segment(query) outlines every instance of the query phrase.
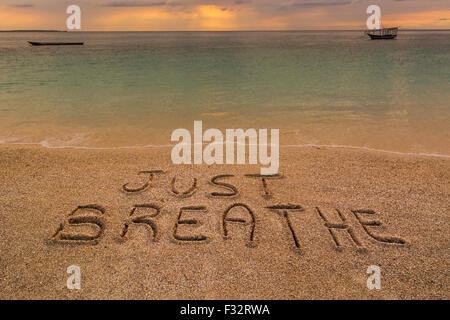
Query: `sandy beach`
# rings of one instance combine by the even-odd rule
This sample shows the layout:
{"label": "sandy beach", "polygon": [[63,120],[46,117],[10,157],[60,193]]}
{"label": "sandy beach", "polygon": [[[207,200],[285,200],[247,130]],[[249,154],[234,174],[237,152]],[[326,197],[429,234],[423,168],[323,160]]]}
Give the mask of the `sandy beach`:
{"label": "sandy beach", "polygon": [[[4,146],[0,147],[0,299],[350,299],[450,299],[450,240],[449,199],[450,161],[445,158],[402,155],[347,149],[282,147],[280,151],[280,175],[261,179],[257,166],[175,166],[170,163],[170,148],[106,150],[50,149],[37,146]],[[366,269],[371,265],[380,266],[382,278],[382,290],[368,290]],[[75,264],[81,268],[81,290],[68,290],[66,268]]]}

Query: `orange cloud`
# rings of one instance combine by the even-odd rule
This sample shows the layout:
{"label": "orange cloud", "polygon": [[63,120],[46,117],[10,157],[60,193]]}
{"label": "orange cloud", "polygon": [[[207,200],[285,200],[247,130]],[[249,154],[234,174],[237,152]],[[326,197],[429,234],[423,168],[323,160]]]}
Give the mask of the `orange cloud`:
{"label": "orange cloud", "polygon": [[396,25],[400,26],[404,28],[450,28],[450,20],[440,20],[443,18],[450,18],[450,10],[443,10],[441,11],[433,11],[419,12],[400,14],[389,14],[383,15],[382,20],[383,25],[387,26],[390,25]]}
{"label": "orange cloud", "polygon": [[[220,5],[206,5],[176,6],[124,7],[82,7],[82,30],[152,30],[156,31],[173,30],[202,30],[206,31],[225,30],[270,30],[303,29],[364,29],[367,16],[364,6],[320,7],[303,10],[268,11],[260,10],[257,6],[229,5],[225,8]],[[2,5],[0,9],[0,29],[65,29],[65,22],[67,17],[64,6],[46,11],[40,7],[29,7],[17,8]],[[410,13],[383,13],[383,26],[398,25],[404,28],[450,28],[450,10],[443,10],[421,11]]]}
{"label": "orange cloud", "polygon": [[213,5],[202,5],[194,8],[194,15],[196,18],[193,24],[198,24],[198,28],[202,30],[234,30],[238,28],[238,26],[236,23],[236,17],[234,11],[230,11],[229,9],[223,9],[217,6]]}
{"label": "orange cloud", "polygon": [[45,12],[38,11],[33,8],[16,8],[4,6],[0,6],[0,30],[19,29],[51,29],[55,28],[55,23],[64,26],[66,21],[58,21],[47,13]]}
{"label": "orange cloud", "polygon": [[224,10],[220,7],[212,5],[197,6],[185,11],[169,8],[132,8],[110,9],[105,13],[93,18],[93,23],[89,26],[94,29],[115,30],[208,30],[234,30],[238,28],[235,12],[230,10]]}
{"label": "orange cloud", "polygon": [[179,18],[176,14],[166,12],[160,9],[153,8],[149,9],[135,8],[126,8],[128,9],[115,10],[106,14],[99,14],[97,17],[93,18],[93,27],[108,30],[134,30],[157,29],[166,25],[174,23],[174,26]]}
{"label": "orange cloud", "polygon": [[226,18],[225,19],[233,17],[234,15],[231,11],[226,8],[221,8],[217,6],[213,5],[202,5],[195,8],[196,11],[201,15],[201,17],[207,18],[222,19]]}
{"label": "orange cloud", "polygon": [[[331,11],[327,8],[318,8],[313,10],[295,12],[285,15],[266,18],[262,18],[259,22],[274,29],[344,29],[366,29],[366,23],[367,15],[360,15],[360,20],[355,20],[355,14],[344,11],[346,10],[336,11],[338,10]],[[443,29],[450,28],[450,10],[436,10],[432,11],[426,11],[405,13],[387,14],[382,14],[382,23],[384,27],[393,26],[400,26],[401,28],[434,29]]]}

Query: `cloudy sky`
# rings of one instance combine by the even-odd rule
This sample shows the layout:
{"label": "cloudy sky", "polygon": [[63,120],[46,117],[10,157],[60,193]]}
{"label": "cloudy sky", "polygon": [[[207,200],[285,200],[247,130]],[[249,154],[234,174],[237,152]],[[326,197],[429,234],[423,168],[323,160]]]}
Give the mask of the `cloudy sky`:
{"label": "cloudy sky", "polygon": [[0,30],[17,29],[65,29],[65,22],[68,16],[65,12],[67,7],[72,4],[80,5],[82,12],[82,30],[88,31],[105,30],[275,30],[316,29],[364,29],[367,16],[366,9],[371,3],[381,6],[383,26],[398,25],[403,28],[450,29],[450,0],[248,0],[68,0],[0,0]]}

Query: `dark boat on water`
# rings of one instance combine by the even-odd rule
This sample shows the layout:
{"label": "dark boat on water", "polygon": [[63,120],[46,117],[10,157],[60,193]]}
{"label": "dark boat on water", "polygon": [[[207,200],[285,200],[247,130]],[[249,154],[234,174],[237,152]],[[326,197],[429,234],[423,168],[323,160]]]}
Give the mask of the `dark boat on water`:
{"label": "dark boat on water", "polygon": [[370,30],[366,31],[366,33],[372,40],[385,39],[395,39],[397,36],[398,31],[398,27],[393,27],[395,28],[385,28]]}
{"label": "dark boat on water", "polygon": [[28,43],[34,46],[53,46],[70,45],[82,45],[85,43],[83,42],[38,42],[28,41]]}

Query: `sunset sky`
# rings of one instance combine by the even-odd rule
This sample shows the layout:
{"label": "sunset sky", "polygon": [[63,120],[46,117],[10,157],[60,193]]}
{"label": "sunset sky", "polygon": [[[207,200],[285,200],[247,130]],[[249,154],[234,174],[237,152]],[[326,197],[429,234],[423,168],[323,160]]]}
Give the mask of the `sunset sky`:
{"label": "sunset sky", "polygon": [[65,30],[65,22],[68,16],[65,11],[70,4],[80,5],[82,12],[82,31],[151,30],[157,31],[166,30],[274,30],[331,29],[364,29],[367,16],[366,9],[371,3],[381,6],[383,26],[399,26],[403,28],[434,29],[450,29],[450,0],[379,0],[375,1],[363,0],[166,0],[33,0],[0,0],[0,30],[23,29],[56,29]]}

